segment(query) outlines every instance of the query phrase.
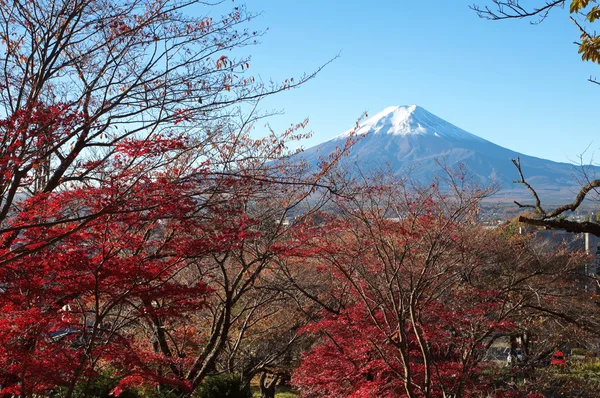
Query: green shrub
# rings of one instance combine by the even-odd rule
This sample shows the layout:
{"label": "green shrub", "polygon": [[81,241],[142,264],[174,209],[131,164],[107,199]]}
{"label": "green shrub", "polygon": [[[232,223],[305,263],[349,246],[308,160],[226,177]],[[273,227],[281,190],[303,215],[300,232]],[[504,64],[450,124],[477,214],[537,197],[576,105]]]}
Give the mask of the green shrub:
{"label": "green shrub", "polygon": [[207,377],[194,395],[197,398],[252,398],[252,393],[249,385],[243,382],[239,376],[232,374],[225,374],[217,376]]}
{"label": "green shrub", "polygon": [[[77,384],[73,392],[73,398],[113,398],[113,396],[109,394],[118,383],[119,379],[115,377],[108,372],[104,372],[97,375],[89,381],[83,381]],[[120,396],[120,398],[139,398],[139,395],[131,391],[124,391]],[[61,398],[66,394],[66,388],[59,388],[54,391],[54,397]]]}
{"label": "green shrub", "polygon": [[[109,371],[106,371],[97,375],[89,381],[83,381],[77,384],[73,393],[73,398],[115,398],[110,393],[117,385],[120,379],[116,377]],[[123,391],[118,398],[178,398],[179,396],[174,393],[168,392],[159,392],[153,387],[147,387]],[[66,394],[66,388],[54,389],[54,397],[59,398],[63,398]]]}
{"label": "green shrub", "polygon": [[155,389],[151,389],[149,390],[144,390],[140,391],[140,397],[147,398],[177,398],[181,396],[173,392],[166,391],[162,392],[160,392]]}
{"label": "green shrub", "polygon": [[573,348],[571,351],[571,355],[584,356],[588,354],[588,350],[587,350],[584,348]]}

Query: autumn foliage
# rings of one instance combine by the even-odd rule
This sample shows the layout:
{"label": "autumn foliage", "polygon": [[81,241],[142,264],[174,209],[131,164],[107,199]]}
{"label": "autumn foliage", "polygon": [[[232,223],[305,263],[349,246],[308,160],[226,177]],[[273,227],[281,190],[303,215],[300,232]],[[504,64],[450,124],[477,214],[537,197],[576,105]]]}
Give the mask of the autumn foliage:
{"label": "autumn foliage", "polygon": [[[295,371],[293,380],[304,397],[444,397],[452,394],[463,397],[494,396],[526,396],[527,390],[516,390],[493,377],[495,366],[484,358],[489,348],[498,338],[518,333],[530,303],[546,295],[556,297],[578,261],[548,252],[541,256],[526,237],[506,237],[500,231],[485,231],[477,223],[479,200],[487,192],[461,182],[453,193],[441,191],[437,183],[427,187],[411,187],[403,182],[380,178],[362,187],[361,193],[350,200],[338,201],[338,216],[328,220],[329,227],[314,243],[318,269],[330,275],[332,295],[345,295],[340,309],[325,308],[319,319],[305,327],[303,331],[317,339],[311,350],[304,354],[300,367]],[[463,176],[452,180],[460,182]]]}
{"label": "autumn foliage", "polygon": [[[482,230],[476,226],[480,201],[489,191],[467,185],[462,175],[411,190],[408,183],[383,177],[357,183],[334,170],[338,160],[350,149],[354,136],[313,168],[288,156],[287,143],[305,137],[306,120],[278,134],[271,132],[256,139],[254,124],[267,115],[257,112],[260,98],[301,85],[315,74],[266,85],[252,77],[248,57],[233,57],[262,34],[245,28],[254,15],[236,4],[223,17],[199,16],[193,2],[141,0],[0,2],[0,59],[0,86],[0,397],[33,397],[51,393],[62,397],[87,396],[92,385],[103,376],[115,381],[110,394],[137,393],[186,397],[197,391],[207,377],[223,373],[240,374],[240,385],[257,376],[287,377],[303,349],[307,351],[293,378],[303,396],[352,397],[386,396],[435,397],[451,393],[467,397],[493,391],[481,356],[496,337],[519,331],[523,314],[536,310],[534,298],[564,294],[563,283],[545,284],[546,279],[563,280],[574,264],[567,256],[547,258],[536,253],[525,241]],[[549,299],[556,314],[561,303]]]}
{"label": "autumn foliage", "polygon": [[[139,0],[114,2],[57,0],[53,1],[0,3],[2,77],[0,103],[0,311],[0,395],[24,397],[55,392],[68,397],[102,372],[120,380],[113,394],[143,386],[188,396],[215,369],[237,315],[231,313],[278,250],[276,242],[287,237],[281,220],[308,195],[328,171],[327,165],[318,173],[309,174],[304,167],[272,162],[287,153],[286,142],[306,136],[303,122],[279,134],[271,133],[257,140],[250,135],[255,121],[265,116],[255,111],[259,99],[303,83],[314,75],[267,86],[248,75],[249,59],[223,52],[253,44],[260,33],[242,28],[254,15],[241,6],[216,20],[209,16],[190,17],[194,2]],[[215,310],[216,269],[237,273],[227,284],[224,305]],[[213,329],[207,328],[201,311],[211,313]]]}

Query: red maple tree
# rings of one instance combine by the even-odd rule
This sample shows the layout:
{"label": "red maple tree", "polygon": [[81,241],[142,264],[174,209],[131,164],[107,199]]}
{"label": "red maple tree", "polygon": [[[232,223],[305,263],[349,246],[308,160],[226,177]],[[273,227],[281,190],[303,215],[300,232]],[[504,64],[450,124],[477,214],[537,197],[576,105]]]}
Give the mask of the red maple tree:
{"label": "red maple tree", "polygon": [[[261,220],[252,208],[272,191],[280,193],[276,211],[281,218],[317,187],[328,167],[313,175],[281,162],[269,163],[286,153],[286,142],[303,137],[304,122],[282,133],[254,139],[251,134],[253,123],[266,115],[255,112],[260,98],[300,85],[315,74],[267,87],[248,74],[248,57],[235,58],[224,52],[251,44],[263,33],[246,31],[243,27],[254,15],[241,6],[220,18],[194,17],[193,2],[142,0],[107,2],[95,0],[73,1],[54,0],[41,2],[3,2],[0,6],[2,53],[0,142],[0,370],[0,395],[34,396],[60,387],[67,398],[73,395],[75,388],[106,368],[122,380],[115,392],[144,383],[172,389],[182,395],[189,394],[213,368],[226,340],[230,322],[207,341],[186,324],[205,306],[212,290],[205,264],[227,256],[262,237]],[[245,268],[243,286],[251,285],[275,250],[264,251],[262,266]]]}
{"label": "red maple tree", "polygon": [[304,356],[293,377],[293,382],[304,397],[472,397],[488,394],[499,396],[520,396],[520,392],[493,380],[493,367],[484,361],[486,351],[497,338],[514,334],[528,301],[536,302],[557,285],[548,286],[548,280],[558,280],[569,264],[567,257],[536,257],[523,238],[510,240],[499,231],[483,230],[477,223],[479,202],[488,192],[466,184],[464,171],[451,175],[455,192],[439,188],[440,180],[428,187],[410,187],[408,183],[380,176],[359,189],[353,198],[340,200],[337,214],[316,228],[323,232],[308,243],[314,247],[317,270],[331,275],[331,297],[343,297],[338,307],[326,306],[320,318],[304,329],[317,338],[315,345]]}

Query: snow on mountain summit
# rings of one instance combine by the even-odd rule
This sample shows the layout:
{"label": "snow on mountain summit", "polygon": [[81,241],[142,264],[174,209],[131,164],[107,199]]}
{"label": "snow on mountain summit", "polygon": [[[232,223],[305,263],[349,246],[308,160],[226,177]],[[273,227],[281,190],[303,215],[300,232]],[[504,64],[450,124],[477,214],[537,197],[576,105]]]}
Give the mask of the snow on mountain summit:
{"label": "snow on mountain summit", "polygon": [[[356,133],[360,135],[385,134],[402,136],[413,135],[419,135],[443,137],[452,139],[467,140],[482,140],[482,139],[459,128],[432,114],[423,108],[416,105],[408,106],[396,106],[388,107],[373,116],[361,124]],[[349,130],[333,138],[334,140],[347,138],[352,130]]]}

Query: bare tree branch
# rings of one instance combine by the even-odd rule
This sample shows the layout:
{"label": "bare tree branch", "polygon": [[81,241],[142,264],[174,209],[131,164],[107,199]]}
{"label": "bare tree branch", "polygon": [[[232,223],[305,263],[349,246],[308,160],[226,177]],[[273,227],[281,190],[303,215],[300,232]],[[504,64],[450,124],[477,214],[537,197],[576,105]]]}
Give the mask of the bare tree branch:
{"label": "bare tree branch", "polygon": [[574,233],[590,233],[596,236],[600,236],[600,224],[589,222],[580,222],[563,219],[538,219],[525,216],[520,216],[518,220],[526,224],[553,229],[562,230]]}
{"label": "bare tree branch", "polygon": [[532,23],[538,23],[544,20],[548,15],[551,9],[558,7],[563,8],[565,4],[565,0],[560,0],[546,1],[543,6],[526,9],[521,5],[519,0],[506,0],[508,1],[492,0],[496,7],[495,11],[488,6],[482,7],[475,5],[469,7],[476,12],[480,18],[492,20],[517,19],[521,19],[534,17],[538,17],[538,20]]}
{"label": "bare tree branch", "polygon": [[519,158],[511,160],[519,173],[521,179],[514,182],[525,186],[531,193],[535,201],[535,205],[522,204],[516,201],[515,202],[519,208],[532,209],[535,211],[535,216],[531,217],[523,215],[519,217],[519,221],[527,224],[554,229],[561,229],[568,232],[587,233],[592,233],[593,235],[600,236],[600,225],[592,222],[581,222],[571,221],[563,219],[554,218],[568,211],[574,211],[581,205],[590,191],[600,187],[600,179],[590,180],[587,184],[583,185],[577,194],[573,202],[559,206],[548,212],[542,208],[539,196],[533,187],[525,181]]}

